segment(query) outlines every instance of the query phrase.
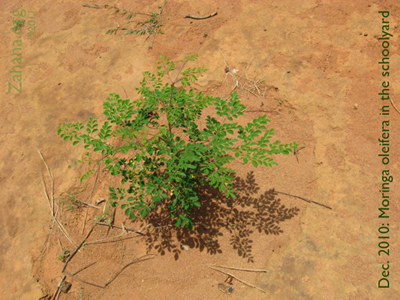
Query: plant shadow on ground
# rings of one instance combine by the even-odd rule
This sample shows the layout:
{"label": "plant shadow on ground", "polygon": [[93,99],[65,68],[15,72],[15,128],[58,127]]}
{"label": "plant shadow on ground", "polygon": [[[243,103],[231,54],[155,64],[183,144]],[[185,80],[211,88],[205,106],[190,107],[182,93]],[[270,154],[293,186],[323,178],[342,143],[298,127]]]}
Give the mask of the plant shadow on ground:
{"label": "plant shadow on ground", "polygon": [[[249,172],[244,180],[236,176],[233,185],[236,191],[236,199],[227,199],[214,188],[204,188],[198,193],[202,206],[193,211],[191,216],[195,223],[194,229],[190,230],[184,227],[177,227],[169,225],[171,221],[168,210],[162,209],[152,212],[149,216],[149,221],[154,227],[146,236],[147,251],[155,250],[163,256],[168,252],[173,253],[176,261],[185,247],[196,248],[201,252],[205,250],[210,254],[219,254],[223,252],[217,239],[228,233],[230,237],[230,244],[237,252],[239,256],[250,262],[254,262],[252,251],[253,240],[251,238],[252,233],[256,231],[260,233],[277,235],[284,233],[279,224],[296,216],[300,212],[298,207],[287,208],[283,205],[273,188],[258,196],[260,188],[255,181],[253,172]],[[160,214],[160,210],[166,212]]]}

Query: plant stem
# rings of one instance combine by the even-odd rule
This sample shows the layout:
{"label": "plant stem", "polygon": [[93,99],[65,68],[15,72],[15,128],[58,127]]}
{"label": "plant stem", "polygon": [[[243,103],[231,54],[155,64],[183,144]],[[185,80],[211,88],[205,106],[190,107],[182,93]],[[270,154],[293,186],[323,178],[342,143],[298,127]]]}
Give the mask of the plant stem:
{"label": "plant stem", "polygon": [[[174,91],[175,83],[174,81],[171,85],[171,92],[169,102],[169,107],[171,110],[172,106],[173,92]],[[167,114],[168,129],[171,134],[172,132],[170,121],[168,117],[168,113]]]}

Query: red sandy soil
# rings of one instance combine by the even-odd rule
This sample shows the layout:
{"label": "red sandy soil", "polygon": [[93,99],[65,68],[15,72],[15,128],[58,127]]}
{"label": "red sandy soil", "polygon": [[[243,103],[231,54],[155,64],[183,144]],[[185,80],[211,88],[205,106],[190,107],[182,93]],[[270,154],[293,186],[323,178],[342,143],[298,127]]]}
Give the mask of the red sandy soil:
{"label": "red sandy soil", "polygon": [[[161,53],[175,60],[192,53],[200,54],[195,66],[206,66],[209,70],[193,88],[209,95],[226,97],[236,85],[235,76],[225,73],[225,68],[236,69],[242,78],[240,84],[251,83],[245,79],[258,80],[261,96],[250,84],[237,89],[244,104],[251,110],[242,117],[243,123],[266,113],[281,142],[297,142],[304,148],[295,155],[275,157],[280,166],[266,168],[236,163],[231,166],[237,170],[239,197],[232,207],[206,190],[202,191],[203,209],[197,213],[201,223],[191,232],[166,226],[144,231],[149,233],[143,237],[134,233],[121,237],[117,242],[89,244],[94,241],[120,235],[122,230],[97,226],[88,239],[85,248],[77,253],[68,265],[67,272],[72,273],[93,262],[97,262],[75,276],[102,286],[128,263],[148,254],[153,254],[152,259],[131,265],[104,289],[86,284],[68,275],[66,280],[73,284],[68,294],[61,293],[59,299],[384,299],[400,299],[398,284],[400,239],[398,234],[399,210],[397,179],[399,175],[399,115],[390,103],[390,173],[395,179],[390,186],[390,219],[383,220],[390,224],[390,256],[378,256],[378,229],[382,222],[379,216],[382,162],[378,156],[382,117],[378,115],[382,104],[378,94],[381,90],[381,43],[382,27],[380,10],[390,10],[390,92],[396,102],[399,64],[397,23],[400,7],[395,1],[249,1],[168,1],[160,18],[164,34],[156,36],[152,51],[148,47],[152,37],[118,34],[106,36],[105,31],[125,23],[124,19],[108,10],[81,7],[83,3],[105,5],[106,1],[19,1],[3,0],[0,5],[3,23],[1,45],[2,76],[1,161],[2,211],[0,221],[0,299],[36,299],[53,294],[62,277],[61,246],[72,252],[88,233],[99,210],[89,208],[85,230],[81,233],[87,208],[70,212],[60,206],[60,220],[75,242],[74,247],[53,224],[41,180],[42,172],[49,191],[51,186],[47,171],[37,151],[41,151],[54,177],[54,196],[57,204],[69,192],[93,204],[96,199],[108,197],[108,186],[117,183],[101,170],[94,194],[90,197],[94,176],[83,184],[78,182],[86,167],[67,168],[73,161],[82,157],[83,149],[62,141],[56,131],[59,122],[85,122],[91,116],[104,120],[102,105],[109,93],[115,92],[126,98],[134,99],[143,71],[153,71]],[[12,10],[35,11],[36,39],[28,40],[28,23],[22,27],[22,93],[7,90],[12,78],[14,41],[20,38],[12,32]],[[263,289],[264,293],[233,279],[234,292],[229,296],[217,288],[228,277],[207,265],[220,265],[240,268],[267,269],[267,274],[224,269],[241,279]],[[155,12],[164,1],[109,2],[123,8],[144,12]],[[145,224],[129,220],[118,210],[114,225],[143,230]],[[378,289],[377,282],[382,276],[382,264],[390,261],[390,289]],[[269,229],[260,233],[243,212],[256,212],[256,203],[260,218]],[[273,189],[330,205],[332,210],[281,194],[271,193]],[[291,208],[286,219],[278,221],[272,202],[279,207]],[[216,11],[218,15],[205,20],[186,19],[186,14],[207,15]],[[160,226],[161,221],[154,216],[146,223]]]}

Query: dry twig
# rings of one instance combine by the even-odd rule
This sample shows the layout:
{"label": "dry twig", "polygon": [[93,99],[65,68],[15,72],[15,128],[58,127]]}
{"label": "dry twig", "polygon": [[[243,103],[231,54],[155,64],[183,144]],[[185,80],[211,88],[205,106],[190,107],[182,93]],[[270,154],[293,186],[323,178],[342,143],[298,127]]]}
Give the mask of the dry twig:
{"label": "dry twig", "polygon": [[[54,179],[51,173],[47,163],[46,162],[42,154],[39,149],[36,149],[38,152],[48,172],[48,174],[51,180],[51,196],[52,200],[51,205],[49,201],[49,203],[52,211],[52,215],[54,215]],[[47,195],[47,192],[46,193]]]}
{"label": "dry twig", "polygon": [[222,85],[224,84],[228,75],[231,76],[234,83],[233,87],[229,93],[232,94],[237,88],[241,91],[246,91],[251,94],[257,97],[264,97],[266,92],[267,87],[259,87],[263,82],[265,75],[259,79],[251,79],[247,77],[247,73],[254,59],[254,57],[251,61],[247,66],[244,72],[244,75],[242,76],[237,73],[240,71],[230,68],[224,55],[220,48],[218,46],[218,50],[219,50],[224,60],[225,65],[225,69],[226,75]]}
{"label": "dry twig", "polygon": [[306,147],[301,147],[298,149],[294,149],[293,152],[295,156],[298,163],[299,163],[299,160],[297,155],[298,155],[300,150],[304,149]]}
{"label": "dry twig", "polygon": [[189,18],[197,20],[201,20],[205,19],[210,18],[217,15],[219,13],[215,12],[209,15],[203,16],[199,16],[187,15],[183,18]]}
{"label": "dry twig", "polygon": [[55,221],[57,217],[58,212],[60,207],[58,206],[57,205],[57,209],[54,216],[53,221],[53,222],[50,228],[51,228],[50,232],[45,241],[43,245],[44,245],[41,254],[42,252],[42,255],[47,251],[50,243],[50,237],[53,231],[54,227]]}
{"label": "dry twig", "polygon": [[400,112],[395,105],[391,97],[389,95],[389,98],[393,106],[398,113],[400,113]]}
{"label": "dry twig", "polygon": [[[94,181],[90,196],[88,197],[87,201],[88,201],[92,198],[93,194],[98,178],[101,165],[102,161],[104,157],[104,155],[102,155],[102,158],[100,160],[96,174],[95,181]],[[85,229],[86,223],[88,212],[88,206],[85,213],[85,215],[84,220],[81,233],[83,235]]]}
{"label": "dry twig", "polygon": [[[91,245],[96,244],[107,243],[116,239],[123,237],[124,235],[128,235],[131,233],[122,232],[122,233],[116,236],[108,237],[103,239],[87,242],[86,245]],[[116,242],[115,240],[114,242]]]}
{"label": "dry twig", "polygon": [[125,227],[121,227],[114,225],[110,225],[106,223],[98,222],[96,224],[104,226],[107,226],[113,228],[117,228],[122,230],[134,232],[142,235],[146,235],[142,232],[134,229],[130,229]]}
{"label": "dry twig", "polygon": [[84,270],[88,268],[98,262],[96,261],[89,264],[90,265],[85,266],[82,268],[73,273],[73,275],[75,275]]}
{"label": "dry twig", "polygon": [[273,113],[277,114],[279,112],[274,111],[260,110],[244,110],[243,112],[247,113],[252,112],[260,112]]}
{"label": "dry twig", "polygon": [[265,273],[269,271],[267,270],[260,270],[254,269],[238,268],[225,266],[215,265],[209,265],[209,267],[216,267],[229,269],[236,270],[252,272],[261,272]]}
{"label": "dry twig", "polygon": [[321,176],[320,176],[316,178],[311,181],[310,181],[306,184],[309,184],[319,179]]}
{"label": "dry twig", "polygon": [[84,280],[80,278],[75,275],[72,274],[67,271],[63,271],[63,273],[64,273],[79,281],[80,281],[86,284],[100,288],[105,288],[105,286],[101,286],[90,282]]}
{"label": "dry twig", "polygon": [[298,198],[307,202],[316,204],[332,210],[333,209],[329,206],[315,201],[311,200],[298,196],[282,192],[276,191],[275,192],[277,193],[293,197]]}
{"label": "dry twig", "polygon": [[[105,287],[106,287],[116,279],[119,275],[124,270],[129,266],[133,264],[141,262],[152,259],[154,258],[155,254],[149,254],[141,257],[140,258],[129,263],[123,267],[111,278],[108,281],[104,286]],[[146,259],[146,256],[150,256],[151,255],[151,257],[147,257]]]}
{"label": "dry twig", "polygon": [[72,195],[68,193],[64,192],[63,194],[65,194],[69,196],[71,198],[75,198],[75,201],[79,202],[79,203],[88,207],[94,208],[96,209],[100,209],[99,207],[92,205],[79,199],[73,195]]}
{"label": "dry twig", "polygon": [[[105,288],[115,280],[127,267],[133,264],[145,261],[154,258],[155,254],[149,254],[153,256],[151,257],[146,257],[150,255],[147,255],[143,256],[129,263],[123,267],[114,275],[108,280],[106,284],[102,286],[97,284],[92,283],[84,280],[76,276],[75,274],[79,273],[77,272],[76,272],[73,274],[66,271],[64,271],[62,272],[74,278],[75,279],[80,281],[86,284],[100,288]],[[87,265],[86,269],[88,267]]]}
{"label": "dry twig", "polygon": [[240,279],[232,274],[229,273],[218,269],[211,266],[207,266],[210,268],[217,271],[222,273],[235,279],[250,287],[257,289],[265,293],[266,293],[266,291],[260,288],[245,281],[241,279]]}
{"label": "dry twig", "polygon": [[75,255],[79,250],[88,238],[94,229],[96,225],[95,223],[94,225],[89,232],[83,241],[77,246],[75,250],[68,258],[63,267],[62,272],[64,272],[67,266],[70,261]]}
{"label": "dry twig", "polygon": [[51,300],[58,300],[59,296],[60,295],[63,284],[66,278],[66,276],[63,276],[61,280],[58,285],[53,297],[51,297]]}
{"label": "dry twig", "polygon": [[[50,210],[51,215],[53,219],[53,224],[55,222],[61,231],[72,245],[76,248],[76,244],[70,236],[68,232],[56,217],[56,213],[54,211],[54,191],[51,192],[52,198],[51,200],[50,197],[49,197],[45,183],[43,176],[43,174],[41,174],[41,179],[44,193],[48,202]],[[43,156],[39,149],[37,149],[38,152],[42,160],[45,165],[51,180],[51,184],[52,190],[54,189],[54,180],[49,168],[46,162],[45,161]]]}

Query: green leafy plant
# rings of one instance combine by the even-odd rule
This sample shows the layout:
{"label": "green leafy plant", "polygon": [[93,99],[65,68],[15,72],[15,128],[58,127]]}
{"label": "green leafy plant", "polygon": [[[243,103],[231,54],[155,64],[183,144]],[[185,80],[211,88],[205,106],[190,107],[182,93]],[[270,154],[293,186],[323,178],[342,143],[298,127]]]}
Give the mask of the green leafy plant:
{"label": "green leafy plant", "polygon": [[70,252],[64,247],[62,247],[62,253],[58,256],[58,260],[63,261],[61,262],[66,262],[66,261],[70,255]]}
{"label": "green leafy plant", "polygon": [[[264,115],[243,126],[233,120],[241,116],[246,108],[240,101],[236,91],[227,99],[209,96],[186,89],[207,71],[204,67],[184,69],[187,63],[197,60],[197,55],[190,55],[175,63],[164,56],[159,59],[156,73],[144,72],[144,77],[137,91],[140,97],[134,101],[121,99],[118,94],[111,94],[104,104],[104,114],[107,120],[103,122],[90,118],[86,125],[79,123],[59,124],[58,133],[63,139],[72,141],[74,145],[81,143],[92,152],[85,153],[89,157],[96,152],[101,153],[104,162],[111,175],[121,178],[121,187],[109,187],[111,206],[119,205],[132,220],[139,214],[143,218],[151,211],[159,207],[168,209],[176,226],[193,227],[193,222],[190,213],[194,208],[202,206],[196,191],[203,186],[212,186],[229,197],[235,198],[235,191],[232,186],[234,171],[228,164],[237,158],[245,164],[251,163],[255,167],[261,165],[269,167],[277,164],[271,156],[275,154],[288,154],[298,147],[297,143],[283,144],[278,141],[271,141],[275,131],[266,127],[270,121]],[[203,116],[202,111],[208,107],[214,107],[215,114]],[[170,79],[165,83],[166,78]]]}
{"label": "green leafy plant", "polygon": [[[164,4],[159,6],[159,12],[147,13],[139,12],[132,10],[128,10],[119,8],[115,6],[105,5],[104,6],[83,4],[83,7],[99,9],[105,7],[103,8],[114,10],[113,14],[119,14],[129,21],[122,26],[119,25],[116,27],[107,31],[106,34],[116,34],[119,30],[124,31],[124,34],[148,35],[146,41],[151,37],[153,37],[151,44],[148,47],[151,49],[153,46],[155,38],[157,34],[163,34],[161,27],[164,25],[160,22],[159,18],[167,2],[168,1],[164,1]],[[144,15],[150,18],[143,21],[136,22],[136,28],[129,28],[128,24],[129,24],[135,21],[130,20],[137,15]]]}
{"label": "green leafy plant", "polygon": [[107,202],[105,206],[105,209],[103,213],[99,215],[95,218],[95,223],[99,222],[104,223],[111,227],[114,221],[114,215],[109,212],[109,202]]}
{"label": "green leafy plant", "polygon": [[77,199],[77,197],[73,194],[63,193],[65,194],[62,199],[61,197],[60,203],[64,206],[66,207],[67,211],[69,211],[73,212],[77,210],[81,210],[83,205],[83,203]]}

